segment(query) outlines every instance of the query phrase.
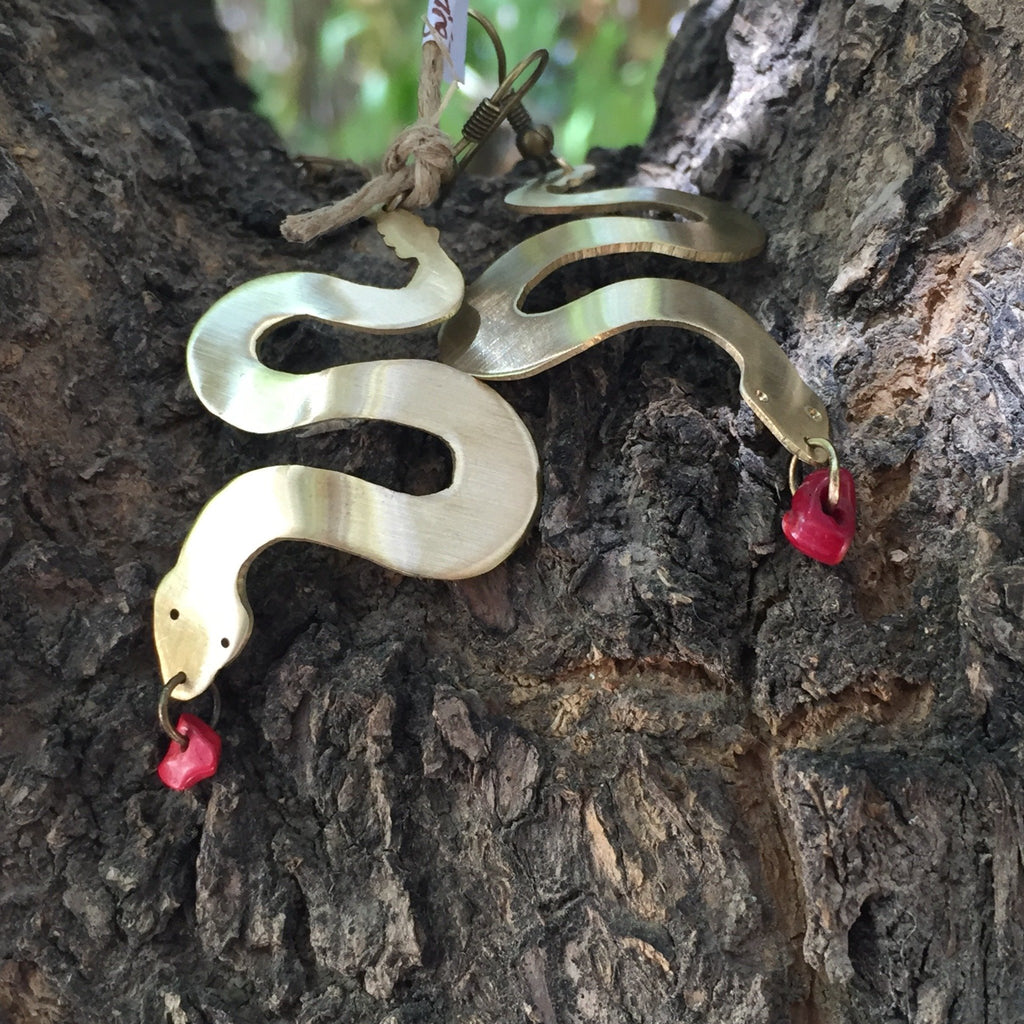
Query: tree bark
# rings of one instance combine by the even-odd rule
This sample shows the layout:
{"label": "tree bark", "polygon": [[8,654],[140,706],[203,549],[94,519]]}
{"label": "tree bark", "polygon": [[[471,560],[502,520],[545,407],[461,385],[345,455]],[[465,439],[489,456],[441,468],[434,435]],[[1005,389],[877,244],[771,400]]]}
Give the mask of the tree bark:
{"label": "tree bark", "polygon": [[[701,0],[686,17],[662,70],[657,121],[643,150],[599,154],[603,182],[652,181],[724,198],[759,218],[771,238],[764,256],[729,268],[649,262],[724,293],[764,322],[830,407],[838,448],[859,484],[859,532],[850,556],[834,570],[801,557],[780,536],[787,458],[738,400],[733,364],[710,344],[668,329],[632,331],[532,380],[498,387],[531,427],[542,459],[544,494],[537,524],[519,551],[488,577],[456,584],[412,579],[310,544],[275,545],[249,573],[257,629],[245,653],[222,674],[224,757],[218,776],[183,795],[163,789],[153,772],[165,744],[153,724],[158,683],[150,633],[151,596],[203,502],[239,471],[286,461],[328,466],[411,491],[443,486],[448,457],[435,439],[377,422],[301,437],[244,435],[208,415],[191,392],[182,358],[190,326],[226,290],[259,274],[305,268],[397,288],[407,272],[364,223],[307,249],[279,238],[280,218],[358,185],[353,170],[327,182],[307,179],[248,106],[210,12],[196,0],[0,0],[0,675],[4,712],[0,725],[0,1020],[65,1022],[681,1022],[725,1024],[1024,1021],[1024,796],[1022,792],[1024,524],[1021,210],[1024,10],[992,0]],[[467,177],[429,218],[468,278],[547,222],[502,207],[511,181]],[[365,358],[437,355],[430,331],[395,339],[299,326],[272,342],[272,359],[296,371]],[[565,270],[547,291],[553,300],[608,279],[603,262]]]}

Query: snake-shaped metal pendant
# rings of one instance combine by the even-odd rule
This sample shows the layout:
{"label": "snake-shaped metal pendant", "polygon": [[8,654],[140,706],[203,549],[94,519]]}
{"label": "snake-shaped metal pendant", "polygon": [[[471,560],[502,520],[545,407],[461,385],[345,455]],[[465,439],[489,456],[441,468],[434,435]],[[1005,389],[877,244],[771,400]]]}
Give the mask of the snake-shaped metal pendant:
{"label": "snake-shaped metal pendant", "polygon": [[656,207],[683,213],[700,210],[700,220],[667,221],[633,217],[596,216],[559,225],[527,239],[499,258],[467,289],[462,307],[440,330],[441,360],[480,379],[519,379],[537,374],[624,330],[645,325],[679,326],[698,332],[722,347],[740,367],[740,396],[789,451],[810,464],[820,459],[820,449],[808,444],[809,437],[829,438],[829,422],[824,404],[804,382],[775,340],[747,313],[715,292],[683,281],[660,278],[636,278],[612,283],[550,311],[526,314],[521,308],[529,292],[552,271],[574,261],[613,253],[652,252],[688,259],[715,261],[743,259],[759,251],[765,236],[749,217],[722,204],[666,189],[614,189],[576,195],[554,191],[552,183],[562,172],[513,192],[507,200],[519,209],[537,212],[564,212]]}
{"label": "snake-shaped metal pendant", "polygon": [[302,316],[376,332],[399,332],[437,323],[458,309],[464,287],[461,273],[438,245],[438,232],[403,210],[378,216],[377,229],[399,257],[419,260],[413,279],[403,289],[384,289],[301,271],[252,280],[224,296],[199,320],[187,346],[188,372],[198,395],[211,413],[243,430],[265,433],[346,418],[382,419],[418,428],[443,438],[453,455],[453,480],[445,490],[423,496],[400,493],[336,471],[287,464],[254,470],[232,480],[204,506],[182,546],[178,561],[157,587],[154,610],[155,641],[164,680],[185,673],[170,695],[179,700],[194,698],[209,686],[219,670],[241,652],[254,624],[246,596],[245,575],[256,554],[280,539],[306,540],[351,552],[408,575],[454,580],[483,573],[500,563],[523,538],[538,501],[538,459],[532,439],[516,412],[491,389],[452,367],[423,360],[402,359],[335,366],[316,373],[296,375],[269,368],[258,360],[258,343],[273,326]]}

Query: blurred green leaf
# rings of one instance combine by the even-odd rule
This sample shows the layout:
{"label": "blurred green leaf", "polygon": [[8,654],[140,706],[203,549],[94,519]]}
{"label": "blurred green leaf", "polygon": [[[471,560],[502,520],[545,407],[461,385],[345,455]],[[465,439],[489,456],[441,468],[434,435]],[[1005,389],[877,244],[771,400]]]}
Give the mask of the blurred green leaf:
{"label": "blurred green leaf", "polygon": [[[424,0],[219,0],[219,9],[236,47],[240,71],[259,95],[259,110],[275,124],[287,144],[297,151],[375,163],[398,132],[415,119]],[[655,112],[653,87],[668,39],[668,22],[688,0],[583,0],[573,5],[545,0],[476,0],[475,6],[497,25],[511,66],[538,47],[550,49],[553,58],[525,104],[535,120],[554,127],[557,151],[573,163],[581,160],[592,145],[616,147],[643,141]],[[484,32],[471,23],[467,49],[469,71],[466,84],[443,117],[441,126],[456,136],[477,102],[495,88],[497,68],[492,45]],[[633,7],[630,18],[617,13]]]}
{"label": "blurred green leaf", "polygon": [[326,75],[333,74],[344,63],[349,43],[357,38],[366,29],[366,19],[358,12],[343,12],[336,16],[330,17],[325,21],[319,37],[319,59]]}

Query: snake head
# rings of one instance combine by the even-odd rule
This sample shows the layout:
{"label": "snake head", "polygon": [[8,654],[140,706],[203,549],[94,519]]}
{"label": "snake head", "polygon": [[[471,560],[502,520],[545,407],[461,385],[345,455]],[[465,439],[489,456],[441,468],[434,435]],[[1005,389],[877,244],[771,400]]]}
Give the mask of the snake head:
{"label": "snake head", "polygon": [[235,592],[222,593],[222,588],[206,580],[196,583],[197,574],[189,571],[188,563],[181,561],[159,583],[154,600],[154,635],[162,676],[166,680],[183,671],[187,679],[170,694],[176,701],[195,698],[212,684],[218,671],[237,656],[248,640],[252,624],[251,614]]}

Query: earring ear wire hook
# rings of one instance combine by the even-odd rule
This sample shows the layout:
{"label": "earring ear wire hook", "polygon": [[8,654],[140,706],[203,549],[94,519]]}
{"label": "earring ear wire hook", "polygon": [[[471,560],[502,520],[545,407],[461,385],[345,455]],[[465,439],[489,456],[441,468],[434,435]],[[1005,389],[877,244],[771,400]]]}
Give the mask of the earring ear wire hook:
{"label": "earring ear wire hook", "polygon": [[[533,84],[533,80],[519,90],[514,101],[508,111],[507,118],[516,135],[516,144],[523,158],[538,160],[544,169],[552,169],[557,166],[569,172],[573,169],[567,162],[553,154],[554,134],[550,126],[543,124],[536,125],[522,103],[522,98]],[[499,81],[504,83],[508,77],[506,73],[507,62],[503,45],[493,23],[478,11],[470,10],[470,14],[485,30],[492,42],[497,57]]]}
{"label": "earring ear wire hook", "polygon": [[[517,106],[522,110],[521,99],[538,80],[549,60],[548,51],[539,48],[522,60],[501,81],[494,93],[480,102],[462,128],[462,138],[455,146],[453,151],[459,171],[464,170],[476,154],[480,146],[512,112]],[[516,90],[515,83],[531,66],[535,65],[527,80]]]}
{"label": "earring ear wire hook", "polygon": [[477,22],[484,30],[490,39],[494,48],[497,62],[497,77],[499,82],[503,82],[507,76],[507,59],[505,49],[495,26],[485,15],[474,9],[469,9],[469,16]]}
{"label": "earring ear wire hook", "polygon": [[[485,31],[492,43],[496,57],[499,85],[491,96],[481,101],[463,126],[462,137],[453,150],[458,170],[464,170],[476,154],[482,142],[490,136],[503,121],[508,120],[516,134],[517,147],[524,158],[539,160],[543,166],[559,165],[568,170],[572,170],[563,160],[552,156],[554,137],[549,126],[535,124],[521,101],[539,79],[550,59],[547,49],[537,49],[514,66],[511,72],[507,72],[507,55],[496,28],[488,18],[472,8],[468,13]],[[516,89],[516,82],[535,64],[526,80]]]}

